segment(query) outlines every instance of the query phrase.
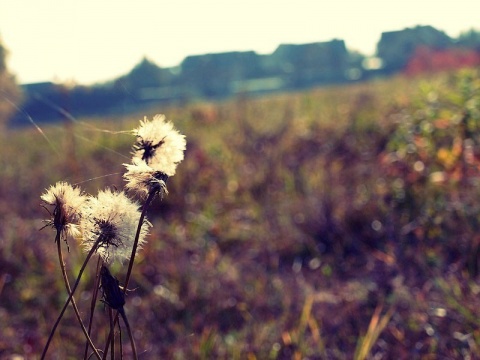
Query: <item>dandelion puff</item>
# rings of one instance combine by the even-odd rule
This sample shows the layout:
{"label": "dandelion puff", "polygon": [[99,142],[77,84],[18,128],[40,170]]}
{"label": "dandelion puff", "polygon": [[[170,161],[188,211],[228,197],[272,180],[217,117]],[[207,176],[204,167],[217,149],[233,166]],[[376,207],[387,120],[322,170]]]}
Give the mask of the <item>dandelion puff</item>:
{"label": "dandelion puff", "polygon": [[79,235],[79,228],[78,224],[80,217],[81,209],[85,203],[87,196],[83,194],[78,187],[74,187],[65,182],[58,182],[47,189],[45,193],[40,196],[43,201],[42,207],[43,205],[51,215],[50,219],[45,221],[48,223],[43,227],[50,226],[56,230],[58,234],[66,240],[67,235],[75,237]]}
{"label": "dandelion puff", "polygon": [[123,176],[124,180],[127,182],[125,186],[127,190],[132,191],[143,197],[147,197],[151,192],[158,194],[161,196],[168,194],[166,183],[168,176],[160,171],[156,171],[145,162],[137,158],[133,158],[133,164],[124,164],[127,170],[127,171]]}
{"label": "dandelion puff", "polygon": [[[91,251],[93,246],[98,243],[96,251],[106,263],[111,263],[117,260],[121,262],[130,258],[140,216],[139,207],[137,203],[131,200],[123,192],[113,192],[107,189],[99,192],[97,197],[88,198],[88,206],[84,207],[83,215],[80,223],[82,231],[82,244],[86,252]],[[148,229],[152,225],[144,219],[139,236],[137,252],[145,242],[145,237],[148,233]]]}
{"label": "dandelion puff", "polygon": [[167,121],[164,115],[155,115],[153,121],[149,121],[145,116],[144,121],[140,120],[140,126],[132,131],[138,139],[133,148],[133,158],[142,160],[156,171],[159,171],[169,176],[174,176],[177,165],[183,160],[186,147],[186,141],[185,136],[181,134],[176,130],[171,122]]}

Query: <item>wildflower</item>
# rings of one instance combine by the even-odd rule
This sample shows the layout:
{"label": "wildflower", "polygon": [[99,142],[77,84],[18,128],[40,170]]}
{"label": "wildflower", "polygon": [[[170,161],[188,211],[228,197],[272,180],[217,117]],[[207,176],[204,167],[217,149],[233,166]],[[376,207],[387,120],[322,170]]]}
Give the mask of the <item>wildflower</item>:
{"label": "wildflower", "polygon": [[151,122],[145,116],[144,121],[140,120],[140,126],[133,131],[137,138],[136,144],[134,145],[133,158],[142,160],[156,171],[160,171],[168,176],[174,176],[177,165],[184,159],[184,151],[186,148],[186,143],[185,136],[181,134],[176,130],[171,122],[167,122],[164,115],[156,115]]}
{"label": "wildflower", "polygon": [[80,189],[65,182],[57,182],[56,184],[51,186],[41,197],[44,203],[43,206],[51,213],[51,219],[45,221],[48,223],[44,226],[52,226],[58,233],[66,239],[67,234],[74,237],[79,235],[78,223],[80,216],[81,209],[87,198],[87,196],[83,195]]}
{"label": "wildflower", "polygon": [[[87,252],[91,251],[93,246],[96,246],[96,251],[106,263],[114,262],[116,258],[120,261],[130,258],[136,234],[140,213],[138,204],[129,199],[126,195],[120,192],[113,192],[108,189],[104,191],[100,191],[97,197],[89,198],[88,205],[85,207],[81,222],[82,233],[83,239],[82,244]],[[142,226],[139,236],[137,249],[140,249],[145,240],[148,230],[151,225],[147,220],[144,220]]]}
{"label": "wildflower", "polygon": [[169,177],[160,171],[157,171],[152,168],[145,162],[137,158],[133,158],[133,164],[124,164],[127,170],[127,171],[123,176],[127,182],[126,186],[127,190],[133,191],[141,195],[146,196],[152,192],[157,193],[161,195],[168,194],[166,187],[166,181]]}

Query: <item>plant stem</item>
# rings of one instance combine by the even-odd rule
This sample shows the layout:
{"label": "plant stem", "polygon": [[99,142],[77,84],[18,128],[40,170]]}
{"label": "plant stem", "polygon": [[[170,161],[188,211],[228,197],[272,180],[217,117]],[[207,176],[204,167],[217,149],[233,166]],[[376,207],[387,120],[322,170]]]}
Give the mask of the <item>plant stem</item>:
{"label": "plant stem", "polygon": [[[133,266],[139,239],[141,229],[143,225],[147,210],[155,196],[158,191],[150,191],[146,200],[142,208],[142,210],[137,228],[136,234],[133,246],[129,264],[124,285],[124,293],[126,293]],[[105,347],[103,357],[102,359],[105,360],[108,352],[108,346],[112,340],[113,332],[111,328]],[[115,325],[118,320],[119,315],[118,310],[115,316],[114,323]]]}
{"label": "plant stem", "polygon": [[134,360],[138,360],[137,352],[135,343],[132,331],[131,330],[129,323],[124,310],[122,307],[118,312],[120,313],[124,321],[125,325],[127,329],[128,336],[129,336],[132,348],[132,351]]}
{"label": "plant stem", "polygon": [[99,243],[100,243],[101,237],[99,237],[92,247],[85,260],[80,270],[76,281],[73,287],[69,293],[69,296],[56,321],[51,331],[48,339],[44,349],[42,353],[41,360],[45,359],[46,354],[48,350],[50,343],[55,333],[56,329],[62,318],[66,309],[68,306],[79,284],[84,271],[87,264],[93,254],[96,250]]}
{"label": "plant stem", "polygon": [[155,196],[157,192],[155,191],[150,191],[146,200],[143,206],[139,221],[137,228],[135,239],[133,246],[128,268],[124,285],[124,293],[126,293],[131,275],[136,254],[136,251],[138,246],[139,238],[146,214],[147,210]]}
{"label": "plant stem", "polygon": [[[64,280],[66,289],[69,295],[71,294],[71,290],[68,278],[66,271],[66,267],[64,262],[61,247],[60,234],[62,233],[58,230],[55,240],[57,244],[57,249],[59,260],[60,266],[62,271],[62,275]],[[101,357],[94,345],[84,325],[82,320],[77,306],[74,297],[72,296],[71,300],[74,311],[84,334],[86,338],[88,344],[92,347],[93,351],[97,357],[97,359],[101,359]]]}
{"label": "plant stem", "polygon": [[[109,335],[110,333],[110,332],[114,331],[115,324],[114,320],[113,311],[109,306],[108,310],[109,318],[110,328]],[[112,341],[111,344],[111,360],[115,360],[115,341]],[[120,343],[121,345],[121,342]],[[121,349],[121,346],[120,347]]]}
{"label": "plant stem", "polygon": [[[90,336],[93,322],[93,320],[95,308],[98,292],[100,280],[99,272],[100,270],[100,266],[102,262],[100,257],[98,257],[96,275],[95,281],[94,288],[92,295],[91,303],[90,308],[90,314],[88,328],[88,333]],[[85,345],[85,347],[84,360],[87,360],[88,356],[88,351],[89,345],[88,341]]]}

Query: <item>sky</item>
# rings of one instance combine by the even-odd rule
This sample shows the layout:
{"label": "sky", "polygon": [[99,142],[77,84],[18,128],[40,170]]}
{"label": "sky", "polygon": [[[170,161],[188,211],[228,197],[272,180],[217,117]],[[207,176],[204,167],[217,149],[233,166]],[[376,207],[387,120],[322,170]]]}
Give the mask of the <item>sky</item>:
{"label": "sky", "polygon": [[310,0],[134,0],[0,0],[0,41],[8,50],[7,66],[20,83],[48,81],[89,84],[111,80],[127,73],[145,57],[162,67],[178,66],[186,56],[210,53],[253,50],[260,54],[272,53],[280,44],[299,44],[344,39],[348,50],[356,50],[366,55],[373,55],[382,32],[402,29],[419,25],[430,25],[454,37],[467,30],[480,28],[480,2],[473,0],[343,0],[318,1]]}

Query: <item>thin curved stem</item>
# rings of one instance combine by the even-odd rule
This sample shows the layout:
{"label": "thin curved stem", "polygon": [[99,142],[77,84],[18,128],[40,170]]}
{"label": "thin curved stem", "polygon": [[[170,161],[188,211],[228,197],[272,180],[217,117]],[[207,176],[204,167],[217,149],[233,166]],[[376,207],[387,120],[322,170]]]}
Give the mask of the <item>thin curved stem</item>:
{"label": "thin curved stem", "polygon": [[[136,252],[138,245],[139,238],[146,214],[147,210],[154,198],[158,191],[150,191],[146,200],[143,206],[138,225],[130,259],[123,290],[125,294],[126,293],[131,275],[135,258]],[[104,354],[102,359],[105,360],[108,352],[108,346],[112,340],[113,334],[112,328],[105,344]],[[119,313],[117,312],[114,319],[114,325],[118,322]]]}
{"label": "thin curved stem", "polygon": [[[66,289],[69,295],[71,294],[71,290],[68,278],[66,271],[66,267],[63,258],[61,247],[60,235],[60,231],[57,231],[56,239],[55,240],[57,244],[57,249],[59,260],[60,265]],[[75,313],[84,334],[88,343],[92,348],[94,353],[97,357],[97,359],[101,359],[101,357],[93,343],[84,325],[82,320],[77,306],[73,295],[71,301]]]}
{"label": "thin curved stem", "polygon": [[128,335],[130,339],[132,350],[134,360],[138,360],[138,357],[135,343],[132,331],[131,330],[128,320],[125,313],[124,309],[122,308],[119,312],[121,315],[124,321],[125,325],[126,326]]}
{"label": "thin curved stem", "polygon": [[100,243],[101,237],[99,237],[92,247],[87,256],[79,272],[78,276],[74,285],[65,304],[60,313],[51,331],[48,339],[44,349],[42,353],[41,360],[45,359],[46,354],[48,350],[50,343],[61,320],[63,316],[65,311],[69,304],[79,284],[84,271],[88,262],[93,254],[96,250],[99,243]]}
{"label": "thin curved stem", "polygon": [[154,198],[157,192],[155,191],[151,191],[148,196],[143,206],[138,225],[130,259],[125,281],[124,286],[124,293],[126,293],[131,275],[138,245],[141,229],[143,225],[147,210]]}
{"label": "thin curved stem", "polygon": [[[108,310],[110,327],[110,331],[114,331],[115,323],[113,313],[113,311],[109,306]],[[115,360],[115,341],[112,341],[111,344],[111,360]],[[121,345],[121,340],[120,343]],[[121,346],[120,347],[121,349]]]}
{"label": "thin curved stem", "polygon": [[110,326],[110,330],[108,335],[107,340],[105,344],[102,360],[106,360],[108,354],[108,350],[110,345],[112,342],[114,334],[114,327],[116,323],[117,325],[119,314],[117,310],[113,319],[113,325]]}
{"label": "thin curved stem", "polygon": [[[100,257],[98,257],[96,275],[94,286],[94,290],[93,290],[90,308],[90,314],[88,328],[88,333],[90,336],[92,327],[95,308],[98,292],[99,288],[100,278],[99,274],[101,266],[102,261]],[[87,360],[88,356],[88,352],[89,344],[88,341],[85,345],[84,360]]]}

